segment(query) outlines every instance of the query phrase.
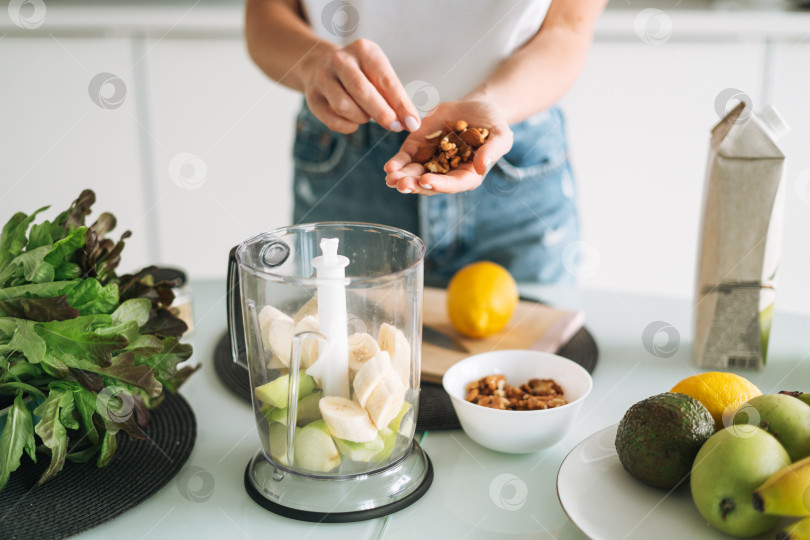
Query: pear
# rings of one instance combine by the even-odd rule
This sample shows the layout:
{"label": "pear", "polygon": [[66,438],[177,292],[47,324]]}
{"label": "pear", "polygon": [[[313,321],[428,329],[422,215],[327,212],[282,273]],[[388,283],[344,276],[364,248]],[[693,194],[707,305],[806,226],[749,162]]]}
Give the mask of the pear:
{"label": "pear", "polygon": [[715,433],[701,448],[696,457],[691,471],[690,486],[693,500],[700,514],[714,527],[733,536],[746,537],[763,533],[775,525],[778,517],[763,514],[755,509],[753,503],[753,492],[774,473],[790,464],[790,456],[777,440],[759,427],[744,425],[733,425]]}
{"label": "pear", "polygon": [[757,425],[775,437],[787,451],[792,461],[797,461],[810,455],[810,405],[790,395],[782,394],[765,394],[753,398],[740,407],[735,414],[733,420],[734,424],[752,424]]}

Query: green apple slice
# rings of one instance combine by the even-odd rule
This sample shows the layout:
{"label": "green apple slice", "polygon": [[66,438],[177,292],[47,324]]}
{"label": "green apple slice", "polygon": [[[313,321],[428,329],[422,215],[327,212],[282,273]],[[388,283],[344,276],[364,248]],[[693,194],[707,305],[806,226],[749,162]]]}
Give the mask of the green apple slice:
{"label": "green apple slice", "polygon": [[377,454],[373,456],[371,460],[375,462],[381,462],[389,460],[396,444],[398,432],[388,428],[383,428],[380,432],[380,437],[383,442],[383,448]]}
{"label": "green apple slice", "polygon": [[[397,433],[401,431],[400,429],[403,418],[406,414],[411,408],[411,404],[406,401],[405,400],[400,411],[392,420],[387,427],[393,431]],[[406,422],[406,424],[401,427],[410,429],[410,422]]]}
{"label": "green apple slice", "polygon": [[361,443],[335,438],[336,445],[341,455],[348,459],[359,462],[367,463],[384,449],[385,444],[383,438],[378,434],[376,438],[371,441]]}
{"label": "green apple slice", "polygon": [[[269,429],[269,439],[270,453],[271,457],[283,465],[289,466],[290,464],[287,458],[287,429],[286,425],[276,422],[270,424]],[[297,434],[301,431],[300,428],[296,428],[296,441],[297,439]]]}
{"label": "green apple slice", "polygon": [[342,460],[324,420],[320,419],[307,425],[296,432],[294,447],[295,459],[297,466],[319,472],[329,472],[338,466]]}
{"label": "green apple slice", "polygon": [[[289,391],[289,375],[285,374],[273,380],[254,389],[254,395],[261,401],[268,404],[273,407],[279,407],[283,408],[288,405]],[[298,397],[299,400],[313,391],[315,387],[315,382],[313,378],[302,371],[299,374]]]}
{"label": "green apple slice", "polygon": [[[321,416],[318,404],[322,395],[322,391],[314,391],[298,401],[297,426],[304,426],[320,418]],[[262,408],[262,412],[269,422],[279,422],[285,424],[287,423],[287,408],[281,407],[275,407],[265,404]]]}

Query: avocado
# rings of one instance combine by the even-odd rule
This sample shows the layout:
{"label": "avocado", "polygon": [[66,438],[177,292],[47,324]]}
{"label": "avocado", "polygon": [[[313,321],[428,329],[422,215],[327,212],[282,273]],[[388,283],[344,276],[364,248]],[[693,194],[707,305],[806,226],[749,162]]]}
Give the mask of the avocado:
{"label": "avocado", "polygon": [[703,443],[711,437],[715,430],[715,423],[709,411],[696,399],[680,393],[662,393],[640,401],[628,409],[618,426],[615,445],[618,456],[624,468],[635,478],[650,486],[667,489],[673,488],[688,478],[694,459]]}

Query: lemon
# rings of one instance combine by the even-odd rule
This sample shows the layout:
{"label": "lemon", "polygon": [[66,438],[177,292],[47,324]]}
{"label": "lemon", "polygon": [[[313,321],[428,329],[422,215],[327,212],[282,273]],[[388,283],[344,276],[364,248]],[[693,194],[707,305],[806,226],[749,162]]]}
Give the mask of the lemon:
{"label": "lemon", "polygon": [[447,290],[447,308],[450,321],[458,331],[470,337],[481,338],[497,333],[507,324],[518,302],[518,290],[514,279],[506,269],[494,262],[484,261],[467,265],[456,273],[449,283]]}
{"label": "lemon", "polygon": [[722,429],[724,425],[724,414],[728,420],[728,425],[732,425],[731,419],[739,407],[752,398],[763,394],[755,385],[743,377],[732,373],[718,372],[707,372],[688,377],[676,384],[670,391],[685,394],[698,400],[706,407],[712,416],[718,429]]}

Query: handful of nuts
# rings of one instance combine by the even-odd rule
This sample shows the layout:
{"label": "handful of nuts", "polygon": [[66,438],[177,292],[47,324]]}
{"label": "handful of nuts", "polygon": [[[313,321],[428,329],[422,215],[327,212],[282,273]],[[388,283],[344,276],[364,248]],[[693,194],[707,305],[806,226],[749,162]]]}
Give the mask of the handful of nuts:
{"label": "handful of nuts", "polygon": [[440,174],[446,174],[452,169],[456,169],[459,165],[472,159],[477,148],[484,144],[489,134],[489,129],[481,127],[470,127],[466,121],[460,120],[452,124],[445,122],[445,129],[436,131],[426,136],[425,141],[418,148],[413,158],[415,162],[422,164],[430,172]]}
{"label": "handful of nuts", "polygon": [[552,408],[567,404],[567,402],[563,397],[563,389],[552,379],[532,379],[518,387],[511,386],[506,383],[506,377],[501,374],[487,376],[477,381],[473,381],[466,386],[467,394],[465,399],[475,404],[491,408],[505,410],[538,410]]}

